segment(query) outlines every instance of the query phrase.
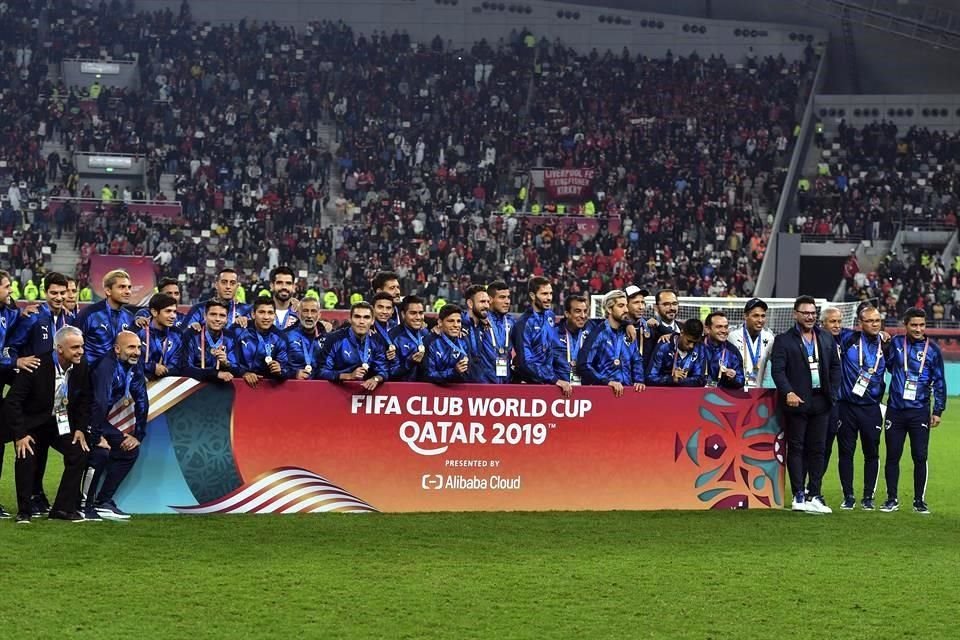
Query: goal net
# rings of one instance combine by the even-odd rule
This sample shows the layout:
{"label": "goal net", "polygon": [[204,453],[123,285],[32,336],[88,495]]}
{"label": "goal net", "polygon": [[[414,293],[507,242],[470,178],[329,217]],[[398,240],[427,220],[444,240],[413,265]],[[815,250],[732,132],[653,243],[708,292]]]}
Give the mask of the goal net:
{"label": "goal net", "polygon": [[[677,318],[681,321],[691,318],[704,320],[708,314],[714,311],[723,311],[728,317],[731,328],[741,325],[744,319],[743,309],[749,298],[683,297],[679,297],[680,305]],[[784,332],[794,326],[793,298],[763,298],[768,305],[767,320],[767,327],[776,334]],[[853,328],[856,316],[857,302],[829,302],[824,299],[817,299],[818,314],[827,306],[837,308],[842,314],[844,327]],[[602,305],[603,295],[591,295],[590,316],[599,319],[604,317]],[[647,296],[646,301],[646,317],[651,317],[655,309],[653,296]]]}

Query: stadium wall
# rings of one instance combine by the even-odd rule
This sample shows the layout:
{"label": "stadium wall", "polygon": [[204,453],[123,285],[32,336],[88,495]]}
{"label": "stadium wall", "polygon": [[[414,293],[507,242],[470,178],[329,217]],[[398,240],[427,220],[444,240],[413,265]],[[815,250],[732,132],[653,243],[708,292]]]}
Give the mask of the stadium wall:
{"label": "stadium wall", "polygon": [[845,120],[848,125],[858,128],[883,120],[895,123],[902,131],[914,126],[936,130],[955,131],[960,129],[960,94],[906,94],[902,95],[817,95],[815,99],[815,115],[822,121],[827,132],[831,133],[836,130],[841,120]]}
{"label": "stadium wall", "polygon": [[[413,39],[428,43],[438,34],[456,48],[468,48],[482,37],[493,43],[508,36],[512,30],[530,29],[538,38],[559,39],[566,45],[583,52],[593,49],[619,51],[626,46],[631,53],[660,57],[671,51],[676,55],[686,55],[695,51],[701,55],[722,54],[731,62],[742,62],[751,51],[758,56],[783,54],[788,60],[801,58],[807,45],[824,46],[827,30],[772,23],[694,19],[664,13],[632,11],[544,1],[490,2],[483,0],[370,0],[345,4],[332,0],[232,0],[191,0],[190,5],[194,19],[215,23],[236,22],[243,18],[275,22],[301,29],[311,21],[341,20],[359,33],[406,31]],[[181,0],[138,0],[136,5],[141,11],[167,8],[177,13]]]}

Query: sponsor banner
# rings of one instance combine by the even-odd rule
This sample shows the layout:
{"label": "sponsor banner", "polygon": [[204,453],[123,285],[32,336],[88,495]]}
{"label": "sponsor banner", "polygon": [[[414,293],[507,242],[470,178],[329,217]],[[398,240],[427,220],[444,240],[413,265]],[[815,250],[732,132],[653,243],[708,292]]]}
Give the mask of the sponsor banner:
{"label": "sponsor banner", "polygon": [[587,168],[579,169],[543,169],[543,176],[544,187],[552,199],[583,199],[589,197],[592,193],[592,183],[595,173],[594,169]]}
{"label": "sponsor banner", "polygon": [[91,256],[90,263],[89,280],[96,301],[103,297],[102,285],[103,277],[110,271],[117,269],[122,269],[130,275],[132,289],[130,304],[138,306],[146,305],[153,294],[156,286],[156,275],[151,257],[133,256],[97,255]]}
{"label": "sponsor banner", "polygon": [[[118,496],[121,507],[140,512],[225,513],[387,512],[498,510],[718,509],[781,507],[784,503],[783,437],[775,413],[774,391],[727,392],[714,389],[656,389],[615,398],[607,387],[577,387],[573,398],[563,398],[551,387],[527,385],[461,385],[446,387],[414,383],[387,383],[371,395],[356,385],[290,381],[251,389],[244,384],[153,387],[165,395],[166,411],[152,416],[140,461]],[[160,437],[152,441],[155,424]]]}

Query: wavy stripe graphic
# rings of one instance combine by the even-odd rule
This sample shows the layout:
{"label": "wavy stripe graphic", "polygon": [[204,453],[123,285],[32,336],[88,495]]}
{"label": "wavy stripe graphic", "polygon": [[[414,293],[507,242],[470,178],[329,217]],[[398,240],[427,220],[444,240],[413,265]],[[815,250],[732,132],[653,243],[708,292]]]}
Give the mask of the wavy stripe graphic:
{"label": "wavy stripe graphic", "polygon": [[358,513],[377,512],[375,508],[314,472],[296,467],[281,467],[264,473],[248,483],[217,500],[196,506],[171,506],[176,512],[188,514],[282,513],[280,514],[335,512]]}
{"label": "wavy stripe graphic", "polygon": [[[149,406],[148,422],[200,389],[203,383],[190,378],[167,377],[147,383]],[[129,432],[135,425],[135,413],[133,405],[125,406],[121,403],[114,404],[108,415],[108,420],[122,432]]]}

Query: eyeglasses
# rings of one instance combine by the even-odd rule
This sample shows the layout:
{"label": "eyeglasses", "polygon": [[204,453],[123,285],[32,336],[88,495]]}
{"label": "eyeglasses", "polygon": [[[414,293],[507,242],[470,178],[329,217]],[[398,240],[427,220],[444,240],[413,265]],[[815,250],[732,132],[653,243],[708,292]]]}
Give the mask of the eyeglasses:
{"label": "eyeglasses", "polygon": [[796,313],[799,315],[809,317],[816,316],[817,311],[797,311]]}

